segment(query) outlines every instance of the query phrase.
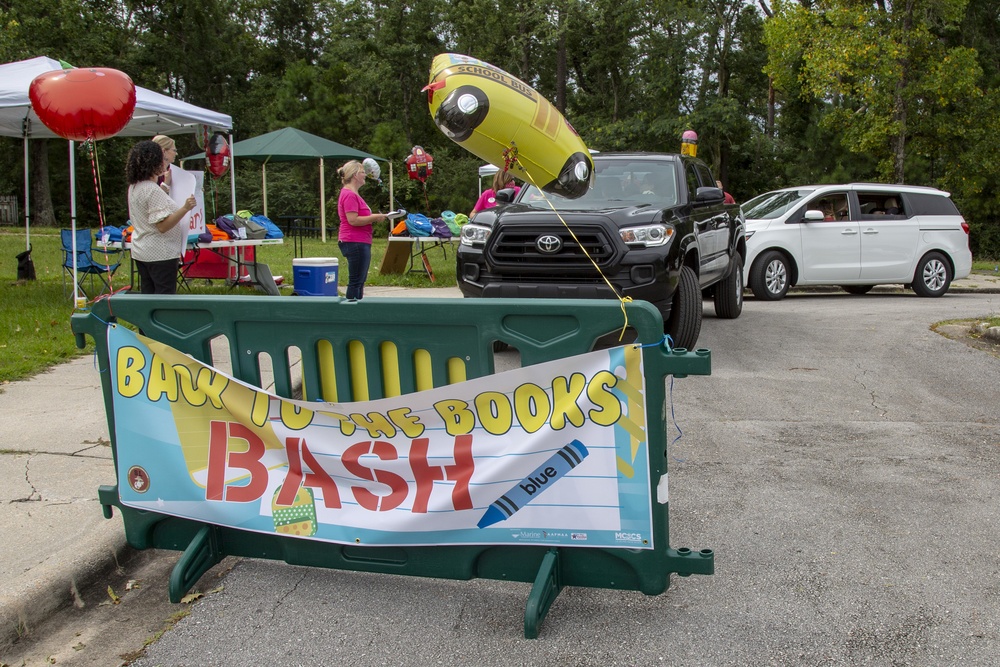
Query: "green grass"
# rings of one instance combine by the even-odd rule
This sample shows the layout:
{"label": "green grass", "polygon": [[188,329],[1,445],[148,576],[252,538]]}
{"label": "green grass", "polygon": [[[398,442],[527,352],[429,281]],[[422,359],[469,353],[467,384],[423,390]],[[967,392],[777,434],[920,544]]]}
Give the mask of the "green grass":
{"label": "green grass", "polygon": [[[62,262],[58,229],[32,229],[32,257],[39,280],[23,283],[16,282],[16,255],[24,249],[24,229],[6,228],[0,231],[0,244],[9,249],[6,258],[0,258],[0,383],[30,377],[58,363],[92,351],[92,346],[82,351],[77,349],[68,321],[73,311],[70,296],[64,292]],[[422,287],[447,287],[456,285],[454,248],[449,248],[446,258],[439,248],[427,252],[436,280],[432,283],[425,273],[381,275],[379,269],[387,244],[386,239],[375,239],[372,264],[367,285]],[[273,275],[283,275],[291,285],[294,249],[290,238],[284,245],[259,248],[259,261],[268,264]],[[305,239],[302,254],[307,257],[335,257],[339,260],[341,290],[346,283],[346,264],[334,240]],[[195,280],[193,286],[194,293],[223,294],[235,298],[260,292],[246,288],[230,289],[221,281]],[[981,260],[973,262],[973,272],[996,275],[997,260]],[[127,266],[123,266],[115,280],[116,290],[128,284]]]}
{"label": "green grass", "polygon": [[[16,279],[17,262],[15,256],[25,248],[24,229],[6,228],[0,231],[0,247],[9,248],[6,258],[0,258],[0,384],[30,377],[58,363],[92,351],[92,343],[87,350],[78,350],[69,323],[73,310],[68,282],[65,289],[58,229],[31,230],[32,256],[38,280],[20,283]],[[440,248],[426,252],[436,279],[433,283],[425,273],[407,273],[381,276],[379,269],[387,244],[386,239],[377,239],[373,245],[373,257],[367,285],[423,287],[446,287],[456,285],[454,249],[449,247],[446,258]],[[293,243],[287,238],[285,244],[258,249],[258,260],[269,265],[273,275],[283,275],[288,284],[292,283]],[[335,257],[339,259],[341,291],[346,283],[347,266],[334,240],[304,239],[303,257]],[[231,289],[221,281],[195,280],[192,287],[194,293],[223,294],[236,298],[261,293],[249,288]],[[128,284],[127,262],[116,275],[114,286],[118,290]]]}
{"label": "green grass", "polygon": [[973,260],[972,271],[974,273],[987,274],[997,274],[1000,270],[1000,260],[994,260],[987,259],[983,260]]}

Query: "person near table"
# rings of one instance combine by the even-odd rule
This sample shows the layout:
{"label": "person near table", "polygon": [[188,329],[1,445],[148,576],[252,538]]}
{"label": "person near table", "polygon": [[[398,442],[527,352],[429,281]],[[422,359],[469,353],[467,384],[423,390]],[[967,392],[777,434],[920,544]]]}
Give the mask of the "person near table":
{"label": "person near table", "polygon": [[373,235],[373,223],[385,220],[388,214],[374,213],[358,192],[364,184],[367,176],[361,163],[356,160],[351,160],[338,169],[343,185],[338,198],[338,215],[340,223],[338,234],[338,246],[348,265],[348,280],[345,296],[348,301],[357,301],[362,299],[371,261],[371,250]]}
{"label": "person near table", "polygon": [[469,215],[470,220],[477,213],[482,210],[497,206],[496,197],[496,193],[503,189],[513,188],[515,196],[519,192],[520,187],[516,185],[514,178],[506,169],[500,169],[494,175],[491,188],[484,191],[480,196]]}
{"label": "person near table", "polygon": [[150,139],[137,142],[130,150],[126,162],[126,178],[128,185],[128,209],[133,231],[131,239],[131,255],[140,278],[140,291],[144,294],[175,294],[180,260],[187,238],[187,226],[180,223],[196,205],[196,198],[191,194],[179,207],[158,184],[159,177],[164,173],[167,163],[160,145]]}
{"label": "person near table", "polygon": [[177,154],[176,143],[173,139],[165,135],[155,135],[152,140],[160,146],[163,151],[165,166],[164,173],[159,176],[157,181],[159,186],[166,194],[171,195],[172,178],[171,168],[176,159]]}

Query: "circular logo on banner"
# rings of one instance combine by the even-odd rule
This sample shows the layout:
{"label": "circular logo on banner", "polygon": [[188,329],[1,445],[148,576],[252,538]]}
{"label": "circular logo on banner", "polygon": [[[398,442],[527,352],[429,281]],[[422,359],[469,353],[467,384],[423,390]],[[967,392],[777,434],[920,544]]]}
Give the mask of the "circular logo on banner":
{"label": "circular logo on banner", "polygon": [[139,493],[144,493],[149,489],[150,481],[148,474],[142,467],[136,466],[132,466],[128,471],[127,475],[128,483],[132,490]]}

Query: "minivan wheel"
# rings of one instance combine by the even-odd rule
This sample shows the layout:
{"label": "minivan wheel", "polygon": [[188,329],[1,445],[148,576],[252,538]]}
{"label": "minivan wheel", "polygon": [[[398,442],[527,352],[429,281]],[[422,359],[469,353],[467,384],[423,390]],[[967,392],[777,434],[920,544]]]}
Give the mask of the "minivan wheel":
{"label": "minivan wheel", "polygon": [[683,266],[680,271],[678,284],[673,299],[670,318],[665,327],[665,331],[672,339],[674,348],[694,349],[700,333],[703,305],[697,276],[692,268],[688,266]]}
{"label": "minivan wheel", "polygon": [[743,257],[737,252],[733,258],[732,264],[729,275],[715,286],[715,310],[718,317],[725,319],[737,319],[742,312],[744,287],[743,278]]}
{"label": "minivan wheel", "polygon": [[920,297],[940,297],[948,291],[952,278],[950,266],[945,256],[938,252],[930,252],[921,259],[916,268],[912,285],[914,292]]}
{"label": "minivan wheel", "polygon": [[855,295],[865,295],[873,289],[874,285],[842,285],[841,288],[842,289],[850,294]]}
{"label": "minivan wheel", "polygon": [[756,298],[767,300],[780,300],[785,296],[789,288],[789,278],[790,272],[786,257],[779,251],[772,250],[765,253],[755,261],[750,277],[750,288]]}

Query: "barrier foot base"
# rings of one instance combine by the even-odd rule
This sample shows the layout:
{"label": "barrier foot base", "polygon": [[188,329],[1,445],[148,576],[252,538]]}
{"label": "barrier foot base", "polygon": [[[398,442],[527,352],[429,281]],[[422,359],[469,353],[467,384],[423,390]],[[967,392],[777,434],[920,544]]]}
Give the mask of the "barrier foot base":
{"label": "barrier foot base", "polygon": [[563,587],[561,581],[560,570],[559,549],[553,548],[548,551],[543,558],[526,604],[524,624],[524,635],[526,639],[534,639],[538,637],[541,624],[553,602]]}
{"label": "barrier foot base", "polygon": [[224,556],[218,547],[216,530],[211,526],[205,524],[197,533],[187,547],[171,572],[169,584],[169,598],[172,603],[179,603],[185,595],[204,573],[221,561]]}

